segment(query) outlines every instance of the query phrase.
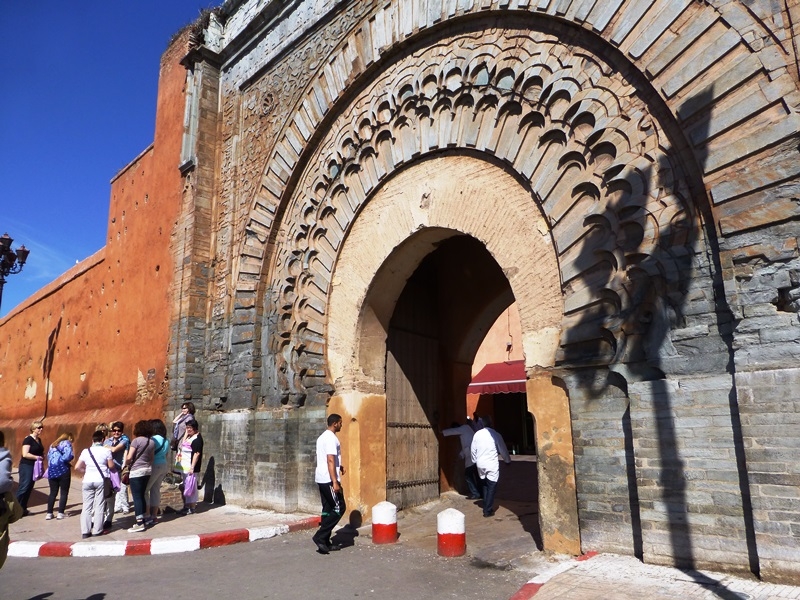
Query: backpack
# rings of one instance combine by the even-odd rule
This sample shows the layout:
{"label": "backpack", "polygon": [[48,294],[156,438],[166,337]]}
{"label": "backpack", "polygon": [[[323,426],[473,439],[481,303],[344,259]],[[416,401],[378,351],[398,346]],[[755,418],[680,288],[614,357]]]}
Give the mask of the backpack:
{"label": "backpack", "polygon": [[48,469],[52,469],[57,468],[64,462],[62,454],[58,448],[51,447],[48,451],[47,457],[48,463]]}

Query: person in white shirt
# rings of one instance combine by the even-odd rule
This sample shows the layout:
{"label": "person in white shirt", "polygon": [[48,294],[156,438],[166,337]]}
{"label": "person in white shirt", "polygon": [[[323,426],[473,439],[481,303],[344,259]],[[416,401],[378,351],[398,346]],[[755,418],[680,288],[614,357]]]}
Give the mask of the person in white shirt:
{"label": "person in white shirt", "polygon": [[477,467],[478,475],[482,481],[483,497],[483,517],[490,517],[494,515],[494,501],[499,474],[499,464],[498,455],[502,456],[505,463],[510,464],[511,460],[505,444],[501,436],[491,428],[491,420],[487,417],[482,417],[479,421],[481,428],[474,434],[471,446],[471,458]]}
{"label": "person in white shirt", "polygon": [[83,504],[81,516],[81,529],[83,538],[88,538],[94,535],[102,535],[104,526],[104,514],[106,506],[106,499],[104,495],[104,478],[109,477],[110,471],[114,471],[116,467],[110,448],[103,446],[105,435],[102,431],[95,431],[92,437],[93,443],[91,447],[83,450],[75,466],[75,471],[85,471],[82,484]]}
{"label": "person in white shirt", "polygon": [[471,420],[467,419],[466,423],[462,425],[455,423],[449,428],[442,430],[443,436],[451,436],[458,435],[462,448],[458,456],[464,460],[465,468],[465,480],[468,490],[467,498],[471,500],[476,500],[481,499],[481,495],[478,481],[477,468],[474,463],[471,456],[471,445],[475,431]]}
{"label": "person in white shirt", "polygon": [[334,413],[327,418],[327,428],[318,438],[316,444],[316,458],[315,481],[318,485],[322,504],[320,528],[312,538],[318,549],[319,553],[324,554],[341,549],[341,545],[332,543],[331,538],[332,531],[345,512],[346,506],[340,480],[340,476],[345,474],[345,469],[341,464],[341,447],[336,434],[342,429],[342,417]]}

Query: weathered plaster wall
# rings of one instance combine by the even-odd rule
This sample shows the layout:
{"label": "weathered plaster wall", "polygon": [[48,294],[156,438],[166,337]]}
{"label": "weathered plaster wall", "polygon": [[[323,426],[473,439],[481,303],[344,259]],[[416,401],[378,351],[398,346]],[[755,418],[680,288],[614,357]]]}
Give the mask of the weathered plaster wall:
{"label": "weathered plaster wall", "polygon": [[162,417],[167,391],[167,359],[173,263],[169,243],[180,206],[182,180],[177,169],[182,135],[184,69],[179,63],[186,50],[186,36],[178,40],[162,57],[154,143],[112,179],[107,242],[105,247],[26,301],[0,323],[0,423],[16,463],[23,438],[32,420],[45,417],[44,441],[48,443],[64,430],[76,434],[79,446],[89,444],[96,423],[121,420],[130,426],[138,419]]}

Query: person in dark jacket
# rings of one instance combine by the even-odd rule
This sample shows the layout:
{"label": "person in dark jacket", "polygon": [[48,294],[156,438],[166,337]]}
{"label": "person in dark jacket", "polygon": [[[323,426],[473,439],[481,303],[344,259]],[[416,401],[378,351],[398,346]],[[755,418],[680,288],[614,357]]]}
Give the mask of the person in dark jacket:
{"label": "person in dark jacket", "polygon": [[29,499],[34,487],[34,467],[38,459],[43,461],[44,451],[44,447],[40,439],[43,429],[43,425],[41,421],[34,421],[31,425],[31,433],[23,441],[21,456],[18,472],[19,478],[19,484],[16,496],[23,510],[23,516],[28,516],[30,512],[27,507]]}

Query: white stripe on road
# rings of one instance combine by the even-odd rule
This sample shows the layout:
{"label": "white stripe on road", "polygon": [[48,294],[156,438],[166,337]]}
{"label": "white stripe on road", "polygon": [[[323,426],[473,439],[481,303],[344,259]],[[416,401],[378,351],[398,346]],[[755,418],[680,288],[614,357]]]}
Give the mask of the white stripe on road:
{"label": "white stripe on road", "polygon": [[554,577],[577,566],[577,564],[573,561],[566,561],[556,565],[530,580],[528,583],[544,584]]}

